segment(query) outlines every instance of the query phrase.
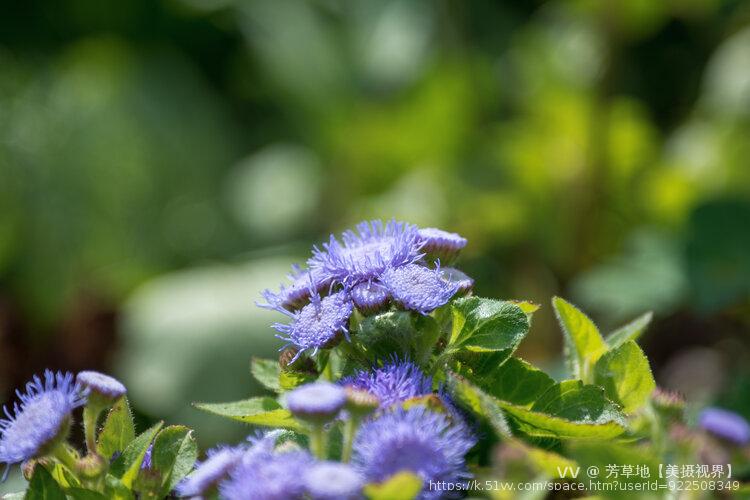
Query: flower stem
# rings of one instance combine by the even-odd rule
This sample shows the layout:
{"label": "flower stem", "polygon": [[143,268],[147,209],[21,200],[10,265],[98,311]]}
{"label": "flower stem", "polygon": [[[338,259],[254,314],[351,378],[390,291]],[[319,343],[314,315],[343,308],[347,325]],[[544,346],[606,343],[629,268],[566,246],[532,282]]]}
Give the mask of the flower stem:
{"label": "flower stem", "polygon": [[95,454],[97,445],[96,440],[96,430],[98,418],[101,411],[101,409],[90,406],[86,406],[83,411],[83,418],[85,438],[87,449],[90,454]]}
{"label": "flower stem", "polygon": [[77,459],[68,447],[65,442],[59,444],[53,449],[52,454],[55,458],[59,461],[75,474],[77,474]]}
{"label": "flower stem", "polygon": [[314,425],[310,433],[310,446],[311,450],[315,456],[321,459],[325,460],[327,455],[326,450],[326,435],[322,425]]}
{"label": "flower stem", "polygon": [[343,439],[344,439],[341,460],[344,462],[349,462],[351,458],[354,438],[361,419],[357,417],[351,416],[345,423]]}

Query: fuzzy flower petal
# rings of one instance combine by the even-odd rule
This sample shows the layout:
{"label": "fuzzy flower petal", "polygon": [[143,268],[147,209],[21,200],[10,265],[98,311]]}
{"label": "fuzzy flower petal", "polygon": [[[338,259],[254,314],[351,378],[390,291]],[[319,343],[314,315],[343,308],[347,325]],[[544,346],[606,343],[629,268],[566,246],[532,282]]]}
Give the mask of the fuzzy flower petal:
{"label": "fuzzy flower petal", "polygon": [[299,265],[294,265],[291,272],[286,276],[291,284],[280,286],[280,290],[277,293],[267,289],[262,292],[262,296],[266,301],[266,303],[258,303],[259,306],[266,308],[276,309],[280,307],[290,311],[294,311],[303,307],[310,302],[312,293],[322,293],[329,287],[330,281],[323,278],[320,272],[313,270],[303,270]]}
{"label": "fuzzy flower petal", "polygon": [[242,447],[221,447],[208,451],[206,460],[196,466],[196,470],[180,482],[176,488],[176,493],[181,497],[199,497],[204,495],[214,489],[218,483],[227,477],[233,469],[241,460],[245,451]]}
{"label": "fuzzy flower petal", "polygon": [[365,479],[353,467],[347,464],[335,462],[318,462],[309,467],[305,472],[303,479],[307,493],[312,500],[355,500],[363,498],[362,491]]}
{"label": "fuzzy flower petal", "polygon": [[76,379],[79,384],[84,387],[88,387],[92,393],[96,393],[110,399],[116,399],[126,394],[127,390],[125,386],[118,380],[108,375],[94,371],[83,371],[78,373]]}
{"label": "fuzzy flower petal", "polygon": [[383,286],[373,282],[363,282],[353,286],[350,292],[354,304],[360,312],[366,315],[374,314],[382,310],[388,305],[389,299],[388,291]]}
{"label": "fuzzy flower petal", "polygon": [[476,439],[462,423],[450,420],[446,415],[432,412],[421,406],[416,406],[407,410],[399,409],[384,414],[373,420],[366,421],[359,430],[354,442],[353,465],[370,481],[381,482],[399,471],[408,470],[423,478],[424,486],[419,498],[428,499],[440,497],[443,492],[427,488],[430,481],[456,482],[466,480],[469,476],[464,456],[476,444]]}
{"label": "fuzzy flower petal", "polygon": [[291,451],[284,453],[253,453],[245,454],[238,465],[231,472],[229,478],[220,484],[220,497],[227,500],[295,500],[304,498],[305,490],[305,484],[302,479],[305,471],[315,461],[307,452],[297,451]]}
{"label": "fuzzy flower petal", "polygon": [[356,231],[347,231],[342,234],[341,242],[332,235],[329,242],[323,245],[323,251],[316,248],[309,262],[311,269],[319,270],[322,275],[336,282],[351,286],[361,282],[377,279],[386,269],[414,262],[422,257],[421,248],[422,244],[418,236],[418,228],[413,225],[392,220],[385,224],[380,220],[360,222]]}
{"label": "fuzzy flower petal", "polygon": [[344,385],[349,385],[357,389],[368,391],[379,399],[381,408],[387,408],[394,404],[412,398],[432,394],[433,390],[433,383],[432,378],[424,374],[417,365],[410,361],[404,361],[394,358],[383,366],[370,371],[360,371],[353,376],[342,379],[340,383]]}
{"label": "fuzzy flower petal", "polygon": [[381,281],[388,290],[395,301],[401,304],[404,308],[426,314],[447,303],[459,291],[459,285],[447,281],[442,277],[440,269],[430,269],[417,264],[409,264],[401,267],[386,270],[381,277]]}
{"label": "fuzzy flower petal", "polygon": [[321,299],[315,295],[312,302],[293,314],[286,312],[292,318],[289,324],[276,323],[272,326],[281,333],[278,337],[299,349],[294,359],[295,361],[303,351],[313,349],[312,355],[316,354],[319,349],[334,346],[342,334],[348,337],[348,322],[353,310],[353,305],[347,292],[341,291],[332,294]]}
{"label": "fuzzy flower petal", "polygon": [[717,436],[725,439],[739,445],[744,445],[750,442],[750,425],[747,420],[738,414],[730,411],[718,408],[707,408],[700,413],[699,420],[699,424],[701,428]]}
{"label": "fuzzy flower petal", "polygon": [[288,393],[286,397],[286,402],[289,409],[295,416],[328,419],[336,416],[346,403],[347,398],[344,390],[341,386],[328,382],[321,381],[313,383],[305,384]]}
{"label": "fuzzy flower petal", "polygon": [[57,373],[47,370],[42,381],[37,375],[27,384],[25,393],[16,392],[21,404],[15,403],[10,411],[6,406],[3,409],[7,419],[0,419],[0,463],[13,464],[39,457],[48,451],[54,442],[58,439],[64,438],[70,424],[71,412],[76,408],[85,404],[87,391],[75,382],[72,373]]}
{"label": "fuzzy flower petal", "polygon": [[452,262],[458,255],[461,249],[465,247],[467,243],[467,239],[456,233],[447,232],[436,228],[423,228],[418,231],[419,238],[423,245],[422,249],[425,253],[428,261],[433,261],[439,260],[445,262]]}

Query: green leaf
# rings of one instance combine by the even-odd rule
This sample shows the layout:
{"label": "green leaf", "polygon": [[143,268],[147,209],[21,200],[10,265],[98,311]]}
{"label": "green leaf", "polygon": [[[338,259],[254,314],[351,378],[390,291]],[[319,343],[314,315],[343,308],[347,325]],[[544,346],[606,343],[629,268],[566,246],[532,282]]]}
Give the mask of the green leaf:
{"label": "green leaf", "polygon": [[109,460],[116,452],[122,452],[135,437],[135,431],[131,411],[126,397],[122,397],[113,405],[108,414],[102,429],[98,436],[97,451],[99,455]]}
{"label": "green leaf", "polygon": [[495,352],[480,361],[474,368],[475,379],[482,388],[491,395],[499,399],[519,405],[528,405],[533,402],[547,390],[555,384],[555,380],[541,370],[520,358],[510,357],[503,363],[498,365]]}
{"label": "green leaf", "polygon": [[262,426],[283,428],[298,431],[304,430],[304,426],[295,420],[290,412],[282,407],[275,399],[268,397],[258,397],[240,401],[224,403],[194,403],[195,407],[206,412],[249,424]]}
{"label": "green leaf", "polygon": [[591,385],[585,385],[579,380],[570,380],[556,384],[545,392],[530,409],[500,401],[500,405],[524,433],[540,437],[609,439],[625,432],[625,419],[616,406],[605,397],[603,388]]}
{"label": "green leaf", "polygon": [[654,378],[649,365],[648,359],[638,345],[634,341],[630,340],[605,354],[597,361],[594,370],[594,382],[605,389],[607,396],[613,401],[621,405],[626,413],[632,413],[646,403],[656,386]]}
{"label": "green leaf", "polygon": [[454,350],[464,349],[476,352],[502,352],[507,359],[529,331],[529,320],[526,314],[518,305],[514,303],[476,297],[470,297],[457,300],[453,303],[453,327],[449,349]]}
{"label": "green leaf", "polygon": [[81,488],[70,488],[66,490],[68,498],[72,500],[107,500],[107,497],[102,494],[95,491],[85,489]]}
{"label": "green leaf", "polygon": [[278,379],[280,388],[284,391],[289,391],[303,384],[315,381],[318,377],[318,375],[314,373],[290,370],[281,370]]}
{"label": "green leaf", "polygon": [[105,492],[108,500],[134,500],[134,493],[117,478],[111,474],[106,474],[105,479]]}
{"label": "green leaf", "polygon": [[55,481],[51,475],[43,466],[37,465],[34,469],[34,473],[29,483],[27,491],[25,496],[25,500],[66,500],[65,494],[61,486]]}
{"label": "green leaf", "polygon": [[479,417],[488,421],[494,430],[501,436],[510,436],[511,432],[504,414],[498,401],[474,385],[465,378],[452,372],[447,372],[447,387],[453,398],[463,406]]}
{"label": "green leaf", "polygon": [[251,373],[262,386],[271,391],[278,393],[282,392],[282,390],[279,382],[280,368],[278,361],[253,357],[251,361]]}
{"label": "green leaf", "polygon": [[196,441],[192,430],[184,426],[171,426],[162,430],[155,439],[152,454],[152,468],[156,469],[162,476],[162,488],[161,495],[166,496],[192,469],[198,457],[198,450]]}
{"label": "green leaf", "polygon": [[434,319],[421,319],[405,311],[391,311],[364,318],[359,324],[353,339],[360,351],[365,353],[370,363],[374,362],[379,359],[383,359],[397,352],[416,360],[422,353],[418,351],[428,342],[419,340],[424,335],[428,336],[434,331],[431,327],[425,330],[423,322],[428,321],[434,322]]}
{"label": "green leaf", "polygon": [[552,302],[559,323],[564,333],[566,349],[566,356],[574,378],[580,379],[588,382],[591,369],[600,356],[607,351],[607,346],[595,324],[583,313],[570,303],[559,297],[554,297]]}
{"label": "green leaf", "polygon": [[421,478],[412,472],[406,471],[402,471],[395,474],[383,482],[375,484],[369,484],[365,486],[364,492],[369,500],[410,500],[416,498],[421,491],[423,482]]}
{"label": "green leaf", "polygon": [[634,341],[638,339],[648,326],[652,320],[653,314],[652,312],[648,312],[611,333],[606,338],[606,342],[610,349],[616,348],[630,340]]}
{"label": "green leaf", "polygon": [[113,463],[110,468],[110,473],[121,481],[127,488],[132,488],[133,482],[137,476],[147,449],[162,426],[164,422],[159,422],[133,440]]}

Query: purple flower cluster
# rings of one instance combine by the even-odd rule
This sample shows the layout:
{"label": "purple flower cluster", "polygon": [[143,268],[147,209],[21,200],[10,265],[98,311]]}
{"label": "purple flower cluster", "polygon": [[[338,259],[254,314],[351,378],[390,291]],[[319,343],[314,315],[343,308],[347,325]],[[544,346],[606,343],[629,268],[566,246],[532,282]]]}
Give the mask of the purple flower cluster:
{"label": "purple flower cluster", "polygon": [[440,262],[452,262],[468,241],[459,235],[432,228],[421,229],[414,225],[393,220],[386,223],[375,220],[362,222],[353,230],[346,230],[339,239],[333,235],[320,247],[315,247],[306,269],[296,265],[288,276],[289,284],[281,286],[280,291],[265,290],[262,294],[265,301],[257,305],[279,311],[289,317],[289,323],[276,323],[272,326],[279,332],[279,337],[298,349],[295,359],[305,352],[315,355],[319,349],[332,347],[343,337],[348,338],[348,321],[355,308],[365,315],[381,312],[390,304],[425,315],[444,305],[458,293],[467,293],[473,286],[473,280],[458,270],[450,268],[441,268]]}

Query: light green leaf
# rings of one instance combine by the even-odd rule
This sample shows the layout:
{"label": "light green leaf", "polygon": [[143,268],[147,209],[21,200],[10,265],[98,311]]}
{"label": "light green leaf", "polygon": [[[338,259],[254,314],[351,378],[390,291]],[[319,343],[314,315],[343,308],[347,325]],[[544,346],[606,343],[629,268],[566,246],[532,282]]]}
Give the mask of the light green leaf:
{"label": "light green leaf", "polygon": [[476,352],[502,352],[508,358],[528,332],[529,328],[529,320],[526,314],[518,305],[514,303],[476,297],[470,297],[457,300],[453,303],[453,329],[451,335],[449,350],[458,351],[463,349]]}
{"label": "light green leaf", "polygon": [[463,406],[479,417],[488,421],[489,423],[498,434],[504,436],[510,436],[511,432],[503,411],[500,406],[499,402],[463,377],[454,373],[449,372],[447,375],[447,387],[453,398]]}
{"label": "light green leaf", "polygon": [[522,359],[515,357],[510,357],[503,363],[498,365],[494,354],[484,355],[473,369],[475,379],[486,392],[498,399],[520,405],[528,405],[532,403],[548,389],[555,384],[555,380],[545,373]]}
{"label": "light green leaf", "polygon": [[108,414],[102,429],[98,436],[97,448],[98,454],[106,459],[111,459],[115,452],[122,452],[135,437],[135,431],[131,411],[126,397],[122,397],[113,405]]}
{"label": "light green leaf", "polygon": [[439,334],[439,328],[433,317],[417,316],[405,311],[391,311],[364,318],[358,325],[353,340],[357,345],[359,352],[365,353],[369,363],[388,357],[394,352],[398,352],[418,362],[427,357],[428,349],[433,344]]}
{"label": "light green leaf", "polygon": [[34,469],[33,475],[29,483],[27,491],[25,496],[25,500],[66,500],[65,493],[59,484],[55,481],[51,475],[43,466],[37,465]]}
{"label": "light green leaf", "polygon": [[184,426],[171,426],[162,430],[155,439],[152,454],[152,468],[156,469],[162,476],[162,496],[166,496],[192,469],[198,457],[198,450],[196,441],[192,430]]}
{"label": "light green leaf", "polygon": [[107,497],[102,494],[95,491],[85,489],[81,488],[70,488],[66,490],[66,492],[69,500],[107,500]]}
{"label": "light green leaf", "polygon": [[570,303],[559,297],[554,297],[552,302],[559,323],[564,333],[566,349],[566,356],[574,378],[590,382],[590,371],[599,357],[607,351],[607,346],[595,324],[582,312]]}
{"label": "light green leaf", "polygon": [[281,370],[279,376],[279,386],[284,391],[289,391],[301,385],[315,381],[318,377],[318,375],[314,373],[290,370]]}
{"label": "light green leaf", "polygon": [[225,417],[238,421],[254,425],[283,428],[298,431],[304,430],[304,426],[295,420],[290,412],[282,407],[275,399],[268,397],[257,397],[239,401],[224,403],[194,403],[195,407],[206,412]]}
{"label": "light green leaf", "polygon": [[630,340],[634,341],[638,339],[648,326],[652,320],[653,314],[652,312],[648,312],[611,333],[606,338],[606,342],[610,349],[616,348]]}
{"label": "light green leaf", "polygon": [[133,440],[125,449],[119,457],[115,460],[110,468],[110,472],[114,477],[119,478],[123,485],[132,489],[133,482],[137,476],[147,449],[162,426],[164,422],[159,422]]}
{"label": "light green leaf", "polygon": [[364,492],[368,500],[412,500],[421,492],[423,483],[422,479],[414,473],[407,471],[402,471],[395,474],[385,481],[381,483],[365,485]]}
{"label": "light green leaf", "polygon": [[635,342],[630,340],[603,355],[597,362],[594,369],[594,377],[595,383],[603,387],[611,400],[621,405],[626,413],[631,413],[640,408],[649,398],[656,386],[654,378],[650,368],[648,360],[643,352]]}
{"label": "light green leaf", "polygon": [[278,393],[282,392],[282,390],[279,382],[280,368],[278,361],[253,357],[251,361],[251,373],[262,386],[271,391]]}

